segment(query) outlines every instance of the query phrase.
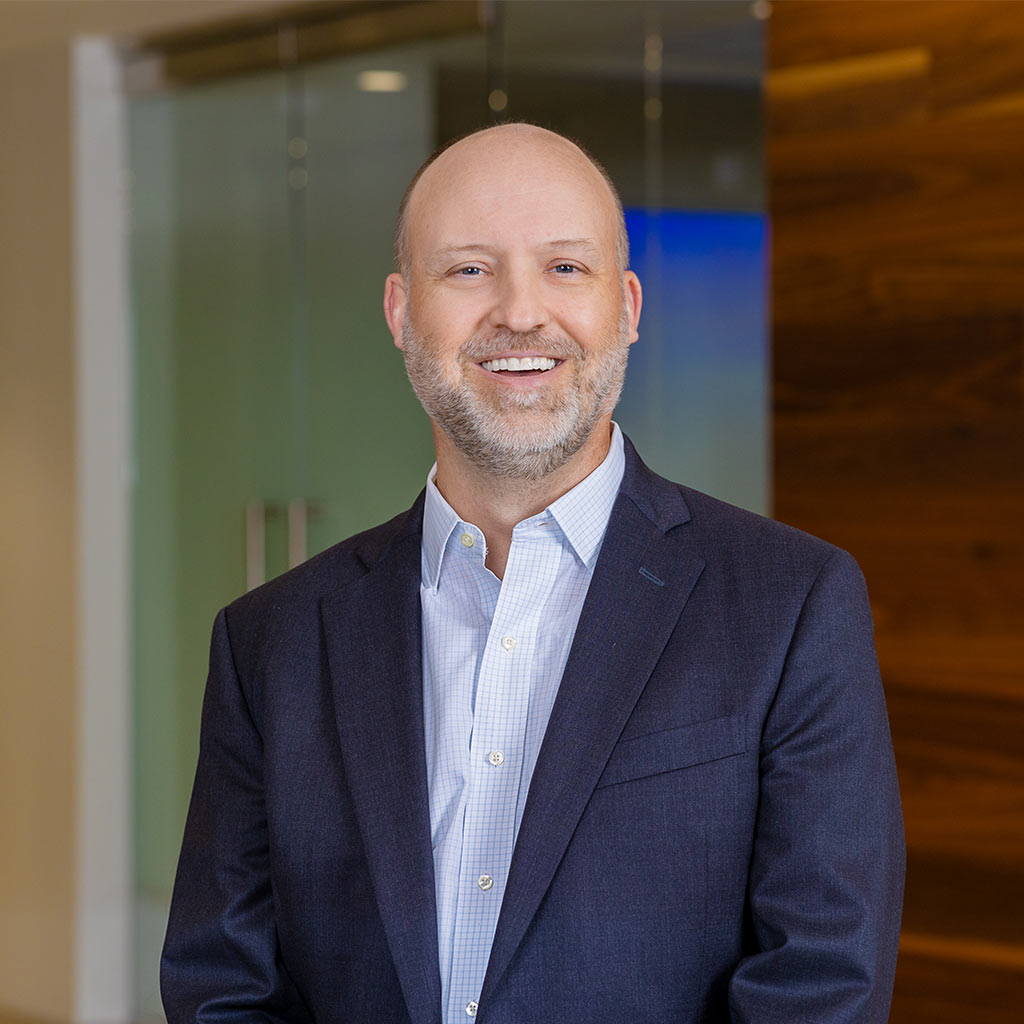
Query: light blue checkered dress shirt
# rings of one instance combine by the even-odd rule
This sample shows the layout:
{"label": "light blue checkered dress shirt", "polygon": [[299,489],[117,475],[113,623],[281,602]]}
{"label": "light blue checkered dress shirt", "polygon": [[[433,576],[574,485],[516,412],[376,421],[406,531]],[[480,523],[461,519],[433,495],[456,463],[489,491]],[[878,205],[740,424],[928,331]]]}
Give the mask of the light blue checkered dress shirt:
{"label": "light blue checkered dress shirt", "polygon": [[445,1024],[465,1024],[476,1012],[514,847],[532,774],[624,469],[623,437],[615,424],[608,457],[590,475],[540,513],[515,525],[503,580],[485,567],[485,537],[477,527],[461,520],[434,485],[436,465],[428,476],[424,514],[421,573],[425,735],[443,1010]]}

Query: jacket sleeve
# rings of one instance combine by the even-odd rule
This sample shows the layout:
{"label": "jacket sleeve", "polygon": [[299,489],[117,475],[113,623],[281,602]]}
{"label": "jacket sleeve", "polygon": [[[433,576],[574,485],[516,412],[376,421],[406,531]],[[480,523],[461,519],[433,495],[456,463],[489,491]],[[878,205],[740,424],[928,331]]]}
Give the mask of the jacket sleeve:
{"label": "jacket sleeve", "polygon": [[750,921],[759,951],[740,962],[728,986],[732,1024],[792,1024],[795,1020],[824,1024],[883,1024],[888,1019],[901,915],[904,866],[903,826],[888,722],[873,643],[871,615],[861,573],[849,554],[837,550],[826,562],[807,595],[790,644],[777,692],[764,724],[760,750],[760,798],[748,889]]}
{"label": "jacket sleeve", "polygon": [[161,991],[168,1024],[240,1021],[305,1023],[312,1020],[280,959],[269,865],[268,833],[263,788],[262,741],[230,647],[226,611],[221,611],[214,624],[209,672],[203,704],[199,759],[176,878],[161,965]]}

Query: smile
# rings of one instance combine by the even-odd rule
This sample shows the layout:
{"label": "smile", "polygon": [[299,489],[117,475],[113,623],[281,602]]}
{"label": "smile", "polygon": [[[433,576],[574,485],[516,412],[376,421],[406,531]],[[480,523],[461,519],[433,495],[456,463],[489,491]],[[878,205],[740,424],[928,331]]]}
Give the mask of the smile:
{"label": "smile", "polygon": [[552,369],[558,364],[557,360],[545,357],[528,356],[520,358],[515,357],[494,359],[480,363],[483,369],[491,372],[504,371],[518,372],[533,371],[540,371],[544,372]]}

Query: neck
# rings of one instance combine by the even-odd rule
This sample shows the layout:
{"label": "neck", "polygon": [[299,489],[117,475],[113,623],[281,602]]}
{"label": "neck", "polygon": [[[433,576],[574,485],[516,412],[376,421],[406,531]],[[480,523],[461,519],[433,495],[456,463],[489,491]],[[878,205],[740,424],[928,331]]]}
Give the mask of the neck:
{"label": "neck", "polygon": [[499,578],[503,576],[510,548],[513,528],[521,521],[537,514],[584,479],[599,466],[607,455],[610,446],[611,430],[610,417],[597,426],[583,447],[565,464],[542,478],[535,480],[496,477],[467,460],[441,429],[433,427],[437,464],[436,487],[462,520],[475,525],[483,532],[487,546],[486,566]]}

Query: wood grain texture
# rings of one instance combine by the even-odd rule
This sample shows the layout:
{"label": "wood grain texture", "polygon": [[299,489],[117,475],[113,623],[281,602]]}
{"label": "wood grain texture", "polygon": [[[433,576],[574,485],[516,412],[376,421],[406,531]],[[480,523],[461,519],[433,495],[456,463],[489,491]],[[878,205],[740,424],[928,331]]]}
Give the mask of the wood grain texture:
{"label": "wood grain texture", "polygon": [[1024,1018],[1024,3],[978,0],[891,2],[887,0],[785,0],[774,5],[769,31],[768,154],[773,231],[774,467],[775,515],[850,549],[861,564],[869,584],[904,801],[909,856],[903,942],[891,1020],[986,1024]]}
{"label": "wood grain texture", "polygon": [[901,948],[890,1021],[911,1024],[1019,1024],[1024,998],[1024,972],[1015,967],[979,962],[978,958],[964,959],[963,949],[949,948],[941,956],[932,949],[914,953]]}

